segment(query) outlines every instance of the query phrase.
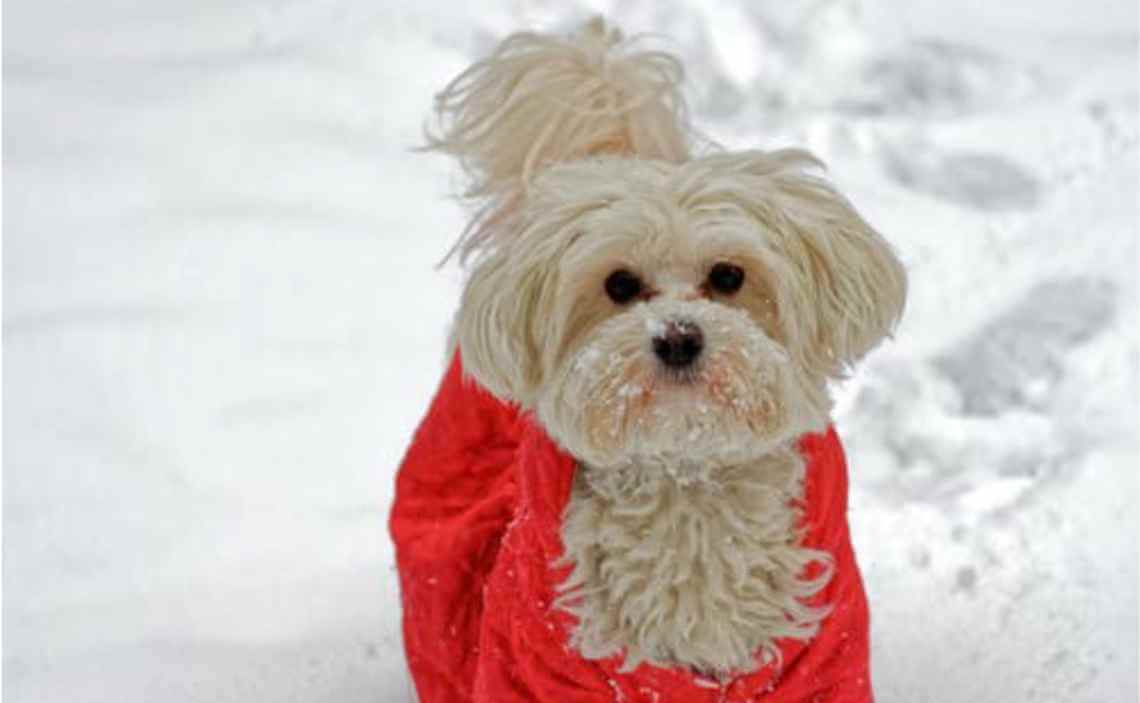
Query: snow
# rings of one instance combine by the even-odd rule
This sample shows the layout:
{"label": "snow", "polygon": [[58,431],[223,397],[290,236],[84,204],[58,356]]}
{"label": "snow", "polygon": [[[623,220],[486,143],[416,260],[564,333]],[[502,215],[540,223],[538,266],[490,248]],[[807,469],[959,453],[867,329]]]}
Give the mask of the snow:
{"label": "snow", "polygon": [[1120,702],[1137,699],[1136,394],[1140,356],[1137,319],[1137,6],[1132,3],[939,1],[749,3],[744,0],[564,4],[499,0],[474,10],[443,2],[148,2],[84,3],[18,0],[5,5],[4,498],[4,699],[8,701],[412,701],[400,647],[395,577],[385,524],[394,470],[440,376],[446,325],[458,294],[459,271],[431,269],[464,226],[452,164],[413,152],[434,91],[503,33],[527,24],[567,26],[593,9],[609,12],[629,30],[664,33],[688,65],[695,118],[715,138],[732,147],[805,145],[821,154],[844,191],[897,246],[912,275],[912,295],[900,332],[838,391],[837,423],[847,445],[852,475],[851,523],[872,603],[875,680],[883,703]]}

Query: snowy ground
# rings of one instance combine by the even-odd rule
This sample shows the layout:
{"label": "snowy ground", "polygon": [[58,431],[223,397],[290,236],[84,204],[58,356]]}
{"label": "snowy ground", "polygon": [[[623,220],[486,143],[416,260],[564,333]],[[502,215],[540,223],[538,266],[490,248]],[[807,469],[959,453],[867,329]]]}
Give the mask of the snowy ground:
{"label": "snowy ground", "polygon": [[400,648],[395,580],[385,523],[394,469],[439,377],[445,323],[454,304],[459,272],[431,270],[462,226],[463,212],[445,197],[456,181],[449,162],[412,153],[434,90],[505,30],[613,9],[626,28],[670,34],[690,67],[690,92],[699,124],[729,147],[806,144],[831,163],[833,175],[901,252],[912,274],[912,299],[900,334],[839,391],[838,425],[847,443],[853,476],[852,525],[873,603],[874,673],[881,703],[1124,703],[1137,700],[1137,435],[1137,7],[1129,2],[864,1],[750,3],[745,0],[606,3],[494,2],[477,12],[448,2],[272,1],[78,3],[13,0],[4,7],[4,700],[13,703],[160,701],[411,702]]}

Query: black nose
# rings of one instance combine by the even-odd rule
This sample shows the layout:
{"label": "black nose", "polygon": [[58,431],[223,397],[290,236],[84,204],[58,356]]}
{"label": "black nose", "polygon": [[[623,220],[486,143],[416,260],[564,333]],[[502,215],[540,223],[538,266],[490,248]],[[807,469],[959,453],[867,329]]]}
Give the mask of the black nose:
{"label": "black nose", "polygon": [[688,321],[667,321],[665,325],[664,333],[652,339],[654,352],[663,363],[670,367],[679,368],[691,365],[699,355],[703,347],[703,334],[697,325]]}

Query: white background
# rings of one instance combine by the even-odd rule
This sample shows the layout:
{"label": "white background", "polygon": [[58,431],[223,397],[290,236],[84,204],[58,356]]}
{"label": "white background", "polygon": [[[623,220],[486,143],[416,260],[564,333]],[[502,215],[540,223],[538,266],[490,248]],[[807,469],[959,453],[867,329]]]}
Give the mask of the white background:
{"label": "white background", "polygon": [[830,163],[832,176],[897,248],[912,274],[912,297],[899,334],[838,391],[837,423],[847,445],[853,480],[851,521],[873,608],[874,671],[880,703],[1121,703],[1137,700],[1137,199],[1137,8],[1134,2],[875,1],[491,3],[323,1],[11,0],[4,7],[4,700],[13,703],[179,701],[403,702],[413,700],[401,653],[394,568],[386,526],[394,470],[441,373],[445,329],[462,273],[432,268],[463,227],[455,168],[441,157],[414,154],[434,91],[506,32],[526,26],[563,27],[600,9],[631,31],[662,32],[689,67],[688,89],[698,126],[730,148],[806,145]]}

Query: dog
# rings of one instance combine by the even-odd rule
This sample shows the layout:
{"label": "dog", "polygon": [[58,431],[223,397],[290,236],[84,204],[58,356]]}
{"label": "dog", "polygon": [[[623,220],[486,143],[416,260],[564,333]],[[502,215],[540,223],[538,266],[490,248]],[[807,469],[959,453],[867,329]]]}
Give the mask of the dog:
{"label": "dog", "polygon": [[437,97],[438,126],[428,134],[428,148],[455,156],[471,180],[465,195],[479,206],[452,252],[470,268],[452,330],[450,368],[399,470],[391,526],[400,574],[406,652],[423,703],[534,701],[871,701],[866,603],[846,528],[846,467],[830,418],[829,386],[891,333],[903,313],[906,273],[889,245],[820,173],[823,164],[803,149],[724,151],[705,143],[691,128],[679,89],[682,65],[670,54],[647,50],[596,18],[568,36],[516,33],[456,78]]}

